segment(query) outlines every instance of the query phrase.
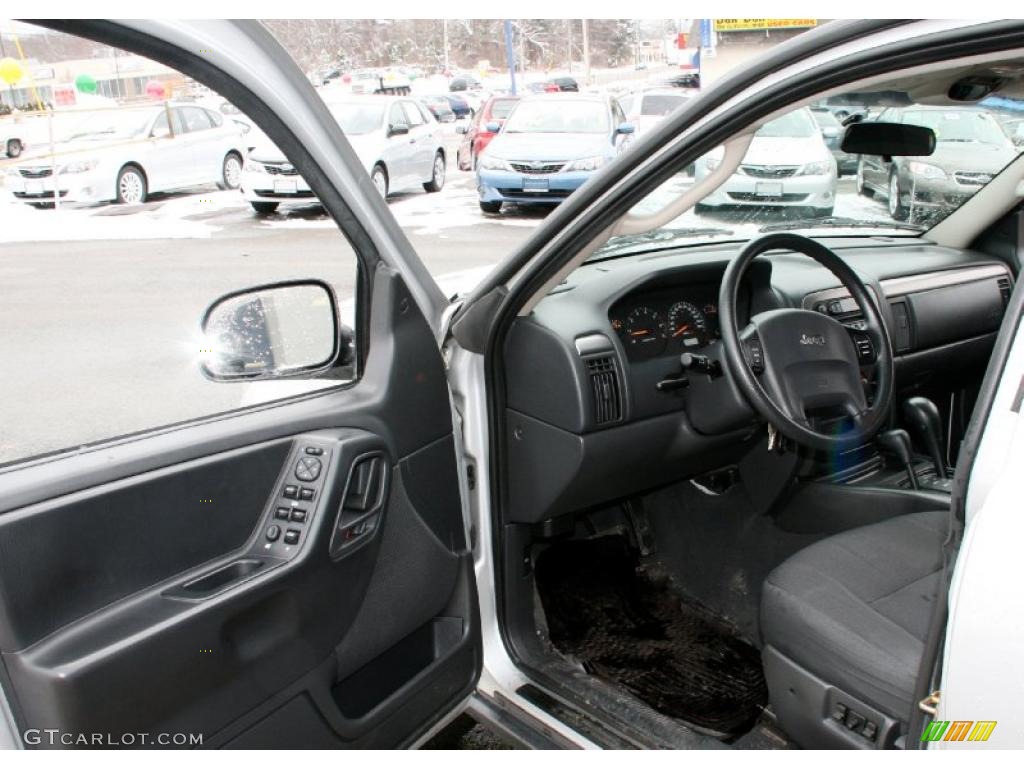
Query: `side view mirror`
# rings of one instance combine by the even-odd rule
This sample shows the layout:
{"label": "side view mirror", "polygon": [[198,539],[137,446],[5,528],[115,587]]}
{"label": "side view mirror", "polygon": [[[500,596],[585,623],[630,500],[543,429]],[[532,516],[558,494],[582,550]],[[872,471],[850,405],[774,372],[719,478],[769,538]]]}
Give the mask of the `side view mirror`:
{"label": "side view mirror", "polygon": [[823,128],[821,132],[823,137],[827,139],[836,138],[840,133],[840,129],[835,126],[828,126]]}
{"label": "side view mirror", "polygon": [[241,131],[243,135],[248,133],[252,130],[252,126],[242,121],[238,120],[234,120],[234,122]]}
{"label": "side view mirror", "polygon": [[464,124],[456,125],[456,134],[466,134],[468,131],[468,126]]}
{"label": "side view mirror", "polygon": [[616,133],[626,135],[635,133],[635,125],[629,122],[625,122],[619,124],[616,129]]}
{"label": "side view mirror", "polygon": [[498,133],[501,128],[501,124],[496,121],[490,121],[485,126],[486,130],[491,133]]}
{"label": "side view mirror", "polygon": [[214,301],[205,311],[201,324],[204,339],[201,371],[208,379],[220,382],[282,378],[321,372],[334,366],[343,351],[335,297],[328,284],[313,279],[264,285],[227,294]]}
{"label": "side view mirror", "polygon": [[155,127],[152,131],[150,135],[151,138],[168,138],[171,136],[170,127],[163,127],[157,128]]}
{"label": "side view mirror", "polygon": [[404,123],[398,123],[389,125],[388,132],[388,137],[399,135],[404,135],[409,133],[409,125]]}

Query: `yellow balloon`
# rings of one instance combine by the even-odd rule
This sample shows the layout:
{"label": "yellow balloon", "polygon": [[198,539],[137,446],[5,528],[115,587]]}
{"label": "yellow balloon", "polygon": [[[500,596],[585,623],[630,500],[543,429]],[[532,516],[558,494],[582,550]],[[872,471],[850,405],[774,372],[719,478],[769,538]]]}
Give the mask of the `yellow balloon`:
{"label": "yellow balloon", "polygon": [[13,85],[19,81],[24,75],[24,71],[20,63],[13,58],[7,57],[0,60],[0,79],[9,85]]}

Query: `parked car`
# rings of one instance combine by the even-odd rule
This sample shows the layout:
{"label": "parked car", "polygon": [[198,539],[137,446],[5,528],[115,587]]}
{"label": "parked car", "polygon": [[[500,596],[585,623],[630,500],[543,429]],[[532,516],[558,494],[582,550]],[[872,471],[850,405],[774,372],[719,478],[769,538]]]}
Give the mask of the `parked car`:
{"label": "parked car", "polygon": [[487,130],[498,133],[479,157],[476,173],[480,209],[486,213],[499,213],[504,202],[524,204],[561,202],[623,149],[634,130],[616,101],[609,97],[572,94],[552,94],[525,98],[516,105],[502,126],[494,120],[486,125]]}
{"label": "parked car", "polygon": [[[725,206],[768,208],[781,207],[804,209],[816,216],[827,216],[833,214],[837,181],[836,161],[825,144],[820,131],[808,108],[801,108],[768,122],[757,131],[741,165],[724,183],[703,199],[697,209],[702,211]],[[720,149],[707,154],[696,163],[695,175],[698,184],[717,168],[723,157]]]}
{"label": "parked car", "polygon": [[487,128],[496,126],[500,127],[521,98],[517,96],[500,96],[489,99],[477,113],[468,126],[459,126],[456,130],[464,135],[457,150],[457,164],[460,170],[475,170],[479,156],[486,148],[496,133]]}
{"label": "parked car", "polygon": [[694,96],[695,92],[664,88],[641,90],[618,97],[618,101],[624,112],[628,121],[636,126],[636,135],[640,136],[655,126],[667,115],[684,104],[688,100]]}
{"label": "parked car", "polygon": [[52,204],[58,194],[62,202],[89,203],[112,201],[123,203],[143,203],[150,194],[212,183],[224,189],[236,189],[239,185],[246,147],[241,126],[217,111],[190,104],[173,102],[165,105],[92,112],[71,130],[68,140],[55,144],[54,151],[60,159],[55,178],[48,146],[45,154],[22,158],[21,164],[7,170],[6,186],[17,199],[40,206]]}
{"label": "parked car", "polygon": [[473,117],[474,111],[467,99],[459,95],[446,95],[442,96],[448,103],[450,108],[453,113],[456,120]]}
{"label": "parked car", "polygon": [[890,215],[897,221],[906,221],[914,211],[926,216],[959,206],[986,184],[1016,158],[1019,151],[992,114],[980,108],[952,106],[938,107],[919,106],[911,109],[887,109],[878,115],[877,122],[890,122],[927,127],[936,133],[936,149],[932,155],[925,157],[883,157],[863,154],[857,167],[857,191],[868,196],[880,195],[886,198]]}
{"label": "parked car", "polygon": [[580,91],[578,83],[575,78],[568,76],[559,76],[548,79],[545,84],[545,92],[576,92]]}
{"label": "parked car", "polygon": [[472,90],[478,90],[482,88],[480,81],[475,77],[468,74],[458,75],[452,78],[449,83],[449,91],[454,92]]}
{"label": "parked car", "polygon": [[811,112],[821,131],[822,138],[836,160],[838,176],[850,173],[855,173],[858,165],[858,156],[844,152],[841,148],[842,139],[844,134],[844,127],[831,110],[819,107],[812,107]]}
{"label": "parked car", "polygon": [[455,122],[456,116],[449,101],[445,96],[428,95],[420,97],[420,100],[436,120],[441,123],[448,123]]}
{"label": "parked car", "polygon": [[5,156],[12,159],[20,156],[24,150],[25,146],[25,142],[20,133],[19,126],[13,122],[13,118],[9,118],[0,117],[0,150],[2,150]]}
{"label": "parked car", "polygon": [[[393,192],[421,187],[428,192],[437,192],[443,187],[446,175],[446,152],[438,124],[424,107],[411,98],[381,96],[353,97],[328,104],[328,108],[339,124],[380,194],[385,198]],[[257,214],[272,214],[282,203],[288,204],[316,202],[316,197],[298,171],[275,146],[266,144],[249,152],[241,176],[241,191]]]}
{"label": "parked car", "polygon": [[685,72],[671,76],[664,81],[665,85],[670,87],[690,89],[700,89],[701,83],[699,72]]}

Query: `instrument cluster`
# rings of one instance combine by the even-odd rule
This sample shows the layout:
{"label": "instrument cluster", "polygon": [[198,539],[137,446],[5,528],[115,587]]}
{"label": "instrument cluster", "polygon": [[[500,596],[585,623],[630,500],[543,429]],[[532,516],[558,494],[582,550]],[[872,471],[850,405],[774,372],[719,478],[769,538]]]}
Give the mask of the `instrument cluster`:
{"label": "instrument cluster", "polygon": [[630,360],[641,360],[670,355],[676,355],[704,347],[719,338],[717,294],[718,285],[681,289],[667,289],[624,298],[610,309],[609,317],[612,328],[620,338]]}

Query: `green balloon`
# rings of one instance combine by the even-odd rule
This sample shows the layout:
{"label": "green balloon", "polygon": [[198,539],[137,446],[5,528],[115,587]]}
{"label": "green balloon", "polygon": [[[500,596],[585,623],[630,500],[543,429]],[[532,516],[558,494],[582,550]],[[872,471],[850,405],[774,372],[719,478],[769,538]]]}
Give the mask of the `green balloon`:
{"label": "green balloon", "polygon": [[93,76],[86,74],[81,74],[75,78],[74,84],[77,91],[88,94],[94,94],[97,90],[97,82]]}

